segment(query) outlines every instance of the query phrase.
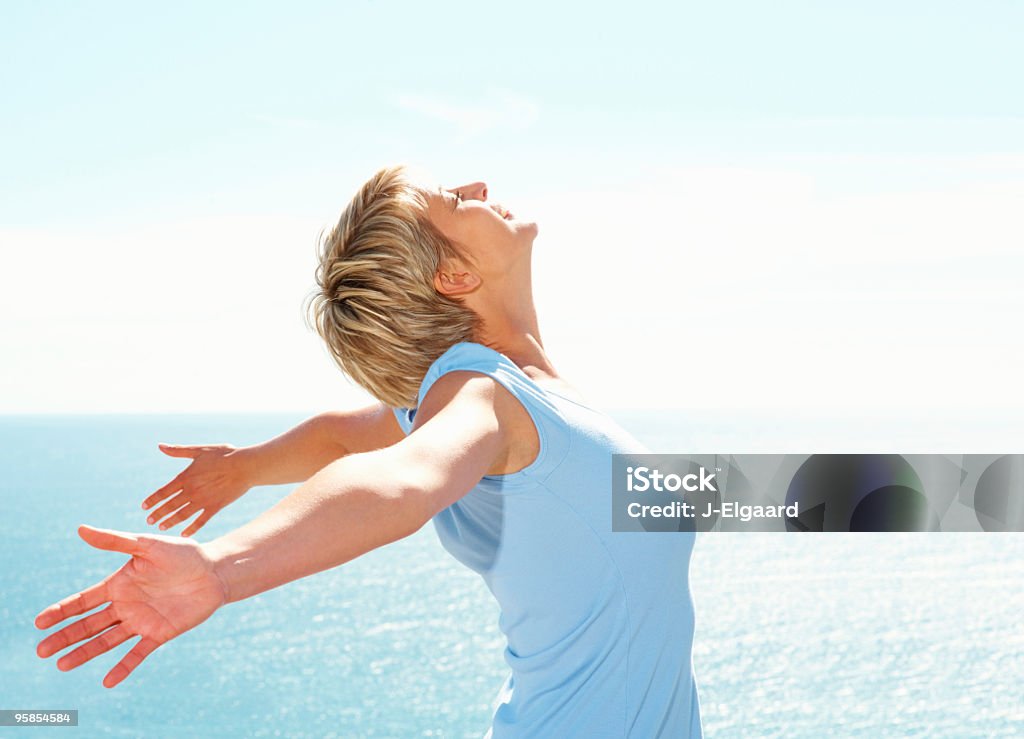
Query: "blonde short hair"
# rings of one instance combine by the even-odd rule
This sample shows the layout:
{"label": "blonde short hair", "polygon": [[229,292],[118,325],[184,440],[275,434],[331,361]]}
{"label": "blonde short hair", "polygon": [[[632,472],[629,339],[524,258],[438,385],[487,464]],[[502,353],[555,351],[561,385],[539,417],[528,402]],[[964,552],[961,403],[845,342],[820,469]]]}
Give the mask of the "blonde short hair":
{"label": "blonde short hair", "polygon": [[430,365],[453,344],[473,340],[482,323],[478,315],[459,300],[441,294],[434,288],[434,277],[440,266],[454,257],[467,261],[463,252],[431,223],[427,216],[427,189],[414,180],[404,165],[382,168],[359,189],[342,213],[337,224],[320,243],[316,280],[318,288],[307,301],[307,316],[325,342],[332,357],[341,370],[381,402],[390,407],[416,407],[419,387]]}

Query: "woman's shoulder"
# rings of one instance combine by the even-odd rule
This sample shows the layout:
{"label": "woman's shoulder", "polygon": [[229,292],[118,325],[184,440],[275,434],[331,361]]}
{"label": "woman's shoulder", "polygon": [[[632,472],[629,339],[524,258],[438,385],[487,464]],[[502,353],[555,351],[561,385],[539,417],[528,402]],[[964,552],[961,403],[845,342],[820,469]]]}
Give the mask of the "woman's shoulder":
{"label": "woman's shoulder", "polygon": [[[502,390],[493,395],[496,402],[494,410],[503,418],[503,425],[510,429],[515,440],[506,461],[516,470],[537,470],[542,466],[538,463],[545,455],[546,441],[560,448],[566,422],[557,404],[542,384],[542,378],[535,379],[506,355],[494,348],[476,342],[466,341],[453,344],[430,365],[420,387],[416,408],[394,410],[402,430],[410,434],[415,421],[417,410],[439,379],[452,371],[469,370],[491,377]],[[504,474],[513,471],[505,468]]]}
{"label": "woman's shoulder", "polygon": [[394,412],[406,434],[412,427],[416,412],[430,390],[439,379],[450,372],[461,370],[470,370],[490,376],[508,389],[510,385],[515,387],[515,374],[523,374],[521,370],[504,355],[488,346],[473,341],[461,341],[450,346],[431,362],[421,381],[415,406],[407,408],[395,408]]}
{"label": "woman's shoulder", "polygon": [[578,390],[562,377],[550,374],[533,365],[520,366],[501,351],[480,343],[465,340],[454,345],[441,355],[430,369],[438,376],[455,368],[475,369],[481,367],[488,367],[495,371],[500,370],[517,378],[528,396],[547,400],[550,394],[584,407],[590,408],[589,403]]}

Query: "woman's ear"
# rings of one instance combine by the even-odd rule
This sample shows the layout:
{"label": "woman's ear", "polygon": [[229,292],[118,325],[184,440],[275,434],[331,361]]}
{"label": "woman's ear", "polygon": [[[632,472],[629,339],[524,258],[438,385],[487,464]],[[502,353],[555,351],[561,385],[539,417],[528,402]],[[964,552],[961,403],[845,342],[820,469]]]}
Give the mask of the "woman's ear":
{"label": "woman's ear", "polygon": [[467,294],[476,290],[481,283],[481,279],[475,274],[460,267],[456,268],[441,268],[435,275],[434,284],[436,291],[448,296],[457,296]]}

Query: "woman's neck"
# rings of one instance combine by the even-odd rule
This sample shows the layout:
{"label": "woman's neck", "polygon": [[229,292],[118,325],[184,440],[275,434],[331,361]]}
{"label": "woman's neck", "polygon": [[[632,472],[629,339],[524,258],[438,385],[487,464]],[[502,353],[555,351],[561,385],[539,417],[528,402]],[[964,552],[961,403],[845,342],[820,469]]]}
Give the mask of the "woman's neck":
{"label": "woman's neck", "polygon": [[558,378],[557,372],[545,352],[535,312],[531,302],[527,310],[520,311],[518,316],[505,315],[500,321],[493,319],[484,321],[484,326],[476,341],[500,352],[506,356],[522,369],[532,368],[531,376],[538,374],[543,377]]}

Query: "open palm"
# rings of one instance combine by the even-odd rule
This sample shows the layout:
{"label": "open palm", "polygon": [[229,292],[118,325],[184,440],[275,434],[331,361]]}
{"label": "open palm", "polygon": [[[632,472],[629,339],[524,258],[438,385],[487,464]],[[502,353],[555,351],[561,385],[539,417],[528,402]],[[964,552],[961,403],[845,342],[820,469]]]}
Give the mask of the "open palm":
{"label": "open palm", "polygon": [[105,687],[113,687],[123,680],[156,648],[204,621],[226,602],[224,590],[200,544],[191,540],[162,536],[135,535],[83,526],[78,531],[85,541],[97,548],[130,554],[132,558],[104,580],[45,609],[35,618],[37,628],[45,629],[106,603],[107,607],[67,625],[44,639],[37,647],[37,654],[44,658],[85,639],[89,641],[60,658],[57,663],[60,670],[70,670],[136,636],[142,637],[103,680]]}

